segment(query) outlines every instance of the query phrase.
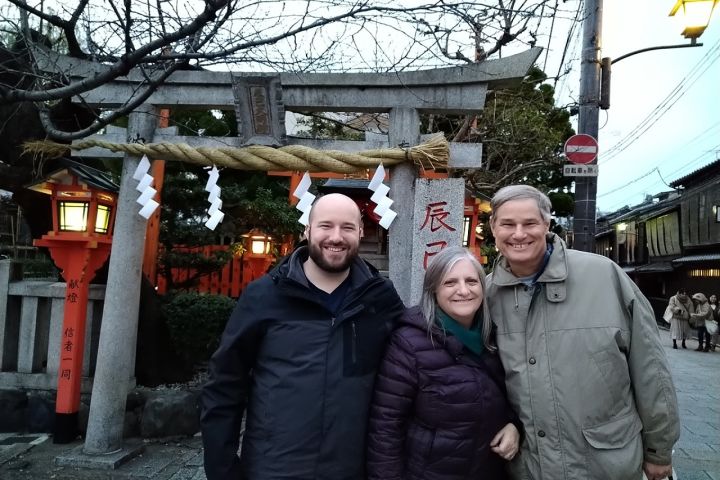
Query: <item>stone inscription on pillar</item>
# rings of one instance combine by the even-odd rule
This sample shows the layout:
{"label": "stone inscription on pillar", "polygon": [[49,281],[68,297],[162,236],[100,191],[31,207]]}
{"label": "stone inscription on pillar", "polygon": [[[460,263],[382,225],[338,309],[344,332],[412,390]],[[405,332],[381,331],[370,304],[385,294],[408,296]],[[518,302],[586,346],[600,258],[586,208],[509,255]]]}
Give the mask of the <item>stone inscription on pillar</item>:
{"label": "stone inscription on pillar", "polygon": [[256,144],[274,146],[284,145],[285,141],[285,113],[282,98],[282,87],[279,76],[239,76],[233,78],[232,88],[235,101],[235,107],[238,129],[238,134],[244,144]]}
{"label": "stone inscription on pillar", "polygon": [[416,179],[415,184],[413,243],[411,273],[411,305],[419,302],[422,291],[422,283],[425,271],[433,256],[448,246],[458,246],[462,244],[465,183],[462,178],[456,179]]}

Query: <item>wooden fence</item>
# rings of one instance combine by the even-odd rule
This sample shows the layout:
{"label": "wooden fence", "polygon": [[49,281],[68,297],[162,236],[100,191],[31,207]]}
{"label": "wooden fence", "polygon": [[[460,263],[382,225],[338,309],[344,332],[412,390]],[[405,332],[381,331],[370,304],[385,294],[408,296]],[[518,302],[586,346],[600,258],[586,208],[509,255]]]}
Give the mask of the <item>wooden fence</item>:
{"label": "wooden fence", "polygon": [[[226,295],[235,298],[239,297],[243,286],[243,264],[242,257],[234,255],[228,263],[220,270],[208,275],[201,275],[193,285],[180,290]],[[215,251],[228,251],[229,245],[213,245],[212,246],[190,247],[174,247],[173,251],[188,253],[200,253],[207,257],[211,257]],[[196,274],[196,270],[189,268],[172,268],[171,272],[174,285],[185,282]],[[163,275],[158,275],[157,282],[157,290],[160,295],[168,292],[168,283]]]}

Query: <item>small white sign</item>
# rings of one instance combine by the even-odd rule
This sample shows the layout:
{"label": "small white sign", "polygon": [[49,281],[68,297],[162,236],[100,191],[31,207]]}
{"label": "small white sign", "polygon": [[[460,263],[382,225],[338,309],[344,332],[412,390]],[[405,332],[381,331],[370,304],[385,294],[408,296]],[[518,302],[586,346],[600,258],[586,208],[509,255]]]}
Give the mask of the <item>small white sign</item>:
{"label": "small white sign", "polygon": [[305,172],[298,185],[292,195],[299,199],[305,194],[311,185],[311,179],[309,173]]}
{"label": "small white sign", "polygon": [[385,177],[385,169],[381,163],[377,168],[367,188],[372,191],[376,191],[377,189],[382,183]]}
{"label": "small white sign", "polygon": [[148,186],[141,194],[136,201],[139,204],[144,206],[148,201],[154,197],[157,192],[153,187],[149,186]]}
{"label": "small white sign", "polygon": [[598,165],[594,164],[587,165],[579,164],[567,164],[563,166],[563,175],[568,176],[589,177],[598,176]]}
{"label": "small white sign", "polygon": [[214,199],[211,203],[210,207],[208,209],[208,213],[211,217],[218,209],[222,208],[222,201],[219,197]]}
{"label": "small white sign", "polygon": [[139,215],[140,215],[146,219],[148,219],[159,205],[155,200],[151,199],[142,207],[143,208],[139,211]]}
{"label": "small white sign", "polygon": [[307,226],[309,222],[309,217],[310,211],[309,209],[305,211],[304,211],[302,215],[298,221],[304,226]]}
{"label": "small white sign", "polygon": [[205,187],[205,191],[211,192],[212,191],[214,186],[216,185],[219,178],[219,172],[215,165],[213,165],[212,169],[208,172],[209,176]]}
{"label": "small white sign", "polygon": [[136,187],[137,191],[141,192],[145,191],[146,188],[152,185],[154,179],[151,175],[147,174],[143,174],[139,183]]}
{"label": "small white sign", "polygon": [[373,211],[376,214],[382,217],[389,210],[393,200],[388,197],[382,197]]}
{"label": "small white sign", "polygon": [[151,166],[151,165],[146,155],[143,155],[133,175],[133,178],[138,181],[142,179],[144,174],[147,173]]}
{"label": "small white sign", "polygon": [[216,210],[210,217],[206,223],[205,224],[205,225],[208,229],[213,230],[217,227],[218,223],[219,223],[223,220],[224,216],[224,212],[220,211],[221,210]]}
{"label": "small white sign", "polygon": [[297,209],[304,213],[310,209],[316,197],[314,194],[307,192],[301,196],[300,200],[296,206]]}
{"label": "small white sign", "polygon": [[389,192],[390,188],[386,185],[381,183],[375,190],[375,193],[371,196],[371,200],[375,203],[380,203],[381,199],[386,197]]}
{"label": "small white sign", "polygon": [[388,209],[382,216],[379,222],[380,225],[387,230],[388,230],[394,219],[396,218],[397,214],[395,211]]}
{"label": "small white sign", "polygon": [[217,185],[213,185],[208,196],[208,201],[212,203],[214,200],[219,198],[221,194],[221,187]]}

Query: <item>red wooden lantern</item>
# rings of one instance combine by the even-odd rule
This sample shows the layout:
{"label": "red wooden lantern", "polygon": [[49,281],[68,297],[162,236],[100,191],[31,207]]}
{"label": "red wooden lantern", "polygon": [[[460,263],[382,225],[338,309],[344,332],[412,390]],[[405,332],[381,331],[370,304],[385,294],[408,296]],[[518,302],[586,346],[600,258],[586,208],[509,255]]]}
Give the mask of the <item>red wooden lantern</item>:
{"label": "red wooden lantern", "polygon": [[62,335],[60,339],[50,339],[59,343],[60,354],[54,435],[54,443],[69,443],[77,437],[77,420],[79,408],[88,295],[88,287],[96,272],[109,257],[116,206],[116,194],[118,187],[104,173],[75,162],[65,161],[69,166],[55,172],[27,188],[50,195],[52,199],[52,211],[53,229],[41,238],[34,241],[34,245],[48,248],[51,256],[66,282]]}

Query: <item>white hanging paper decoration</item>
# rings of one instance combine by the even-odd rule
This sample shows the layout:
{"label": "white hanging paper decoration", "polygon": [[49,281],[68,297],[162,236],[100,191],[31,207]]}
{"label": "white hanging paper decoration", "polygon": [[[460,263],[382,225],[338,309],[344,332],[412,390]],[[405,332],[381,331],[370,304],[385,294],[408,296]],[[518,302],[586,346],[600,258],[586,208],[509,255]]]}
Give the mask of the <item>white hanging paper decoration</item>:
{"label": "white hanging paper decoration", "polygon": [[144,155],[141,159],[132,177],[139,182],[143,177],[149,170],[151,165],[146,155]]}
{"label": "white hanging paper decoration", "polygon": [[160,204],[153,199],[157,192],[152,186],[154,179],[152,176],[147,173],[151,166],[147,156],[144,155],[141,159],[132,177],[139,182],[135,189],[141,193],[136,202],[142,206],[139,214],[146,219],[150,217]]}
{"label": "white hanging paper decoration", "polygon": [[308,191],[311,184],[310,174],[306,171],[292,195],[299,199],[299,201],[295,207],[302,212],[302,215],[298,221],[304,226],[307,226],[309,222],[309,216],[311,208],[316,196]]}
{"label": "white hanging paper decoration", "polygon": [[220,209],[222,206],[222,201],[220,198],[221,188],[216,184],[219,179],[219,172],[216,166],[214,164],[212,168],[208,173],[209,177],[205,187],[205,191],[209,192],[208,200],[210,203],[208,210],[209,218],[204,225],[211,230],[214,230],[224,217],[224,213]]}
{"label": "white hanging paper decoration", "polygon": [[379,223],[384,228],[388,230],[391,224],[397,216],[397,212],[389,208],[394,201],[387,196],[389,192],[389,187],[383,183],[385,176],[385,169],[381,163],[376,170],[367,188],[374,192],[370,200],[377,204],[373,211],[381,217]]}

